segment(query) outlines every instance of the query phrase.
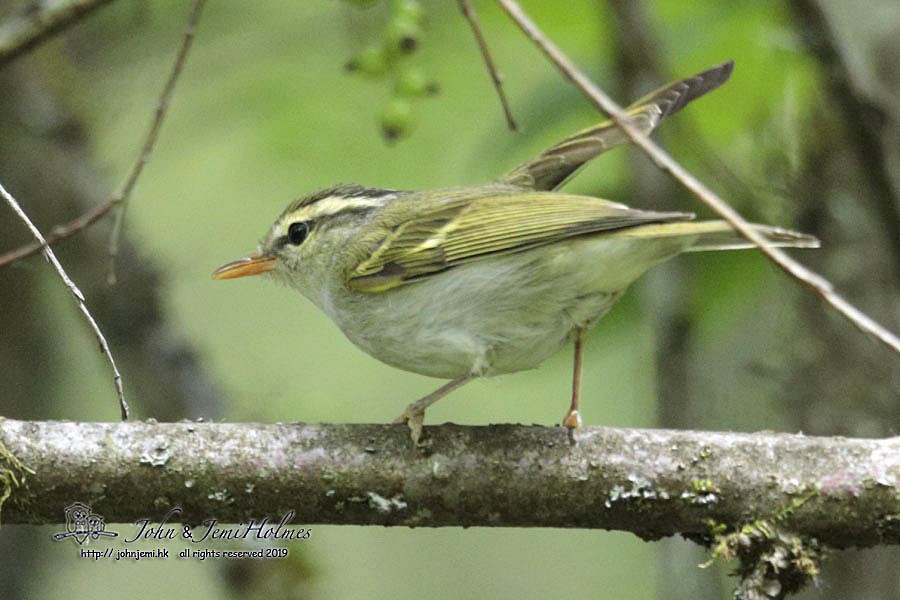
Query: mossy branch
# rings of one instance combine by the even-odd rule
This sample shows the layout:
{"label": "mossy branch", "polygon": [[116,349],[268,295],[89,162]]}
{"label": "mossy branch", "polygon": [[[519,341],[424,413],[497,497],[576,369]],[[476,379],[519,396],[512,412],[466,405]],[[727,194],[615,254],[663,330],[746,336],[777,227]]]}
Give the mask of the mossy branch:
{"label": "mossy branch", "polygon": [[753,434],[585,427],[573,442],[563,428],[513,425],[474,427],[447,425],[425,428],[427,448],[413,449],[405,426],[130,422],[119,423],[33,422],[0,419],[0,444],[32,471],[25,486],[14,490],[3,509],[4,523],[61,522],[64,507],[77,500],[88,504],[112,523],[162,516],[170,506],[179,506],[188,522],[214,517],[226,523],[294,511],[296,523],[363,524],[414,526],[490,526],[596,528],[630,531],[646,540],[680,534],[705,543],[761,519],[777,518],[779,527],[838,548],[900,543],[900,438],[876,440],[820,437],[774,433]]}
{"label": "mossy branch", "polygon": [[742,599],[785,598],[816,576],[823,549],[900,543],[900,438],[875,440],[765,433],[755,434],[586,427],[573,440],[564,428],[512,425],[473,427],[446,425],[425,428],[425,447],[413,448],[405,425],[342,425],[124,422],[118,423],[29,422],[0,419],[0,463],[28,470],[28,478],[8,486],[2,517],[5,523],[62,522],[66,505],[82,501],[110,522],[160,521],[175,506],[186,524],[198,524],[207,519],[237,523],[291,515],[297,525],[323,524],[595,528],[629,531],[648,541],[678,534],[711,548],[711,559],[738,559],[741,580],[736,595]]}

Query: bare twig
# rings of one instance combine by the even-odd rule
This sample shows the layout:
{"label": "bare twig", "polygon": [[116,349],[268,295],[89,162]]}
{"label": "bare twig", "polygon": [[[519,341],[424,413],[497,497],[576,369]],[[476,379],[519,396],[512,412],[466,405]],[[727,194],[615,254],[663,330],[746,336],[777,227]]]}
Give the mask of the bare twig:
{"label": "bare twig", "polygon": [[0,26],[0,67],[44,42],[97,9],[111,2],[111,0],[55,0],[47,2],[30,2],[25,12],[20,16],[10,18]]}
{"label": "bare twig", "polygon": [[120,405],[122,421],[128,420],[128,406],[125,400],[122,379],[105,338],[99,327],[86,306],[83,294],[69,277],[57,259],[51,248],[47,244],[45,238],[31,221],[12,195],[0,183],[0,193],[12,209],[29,228],[33,236],[40,245],[45,258],[56,270],[78,304],[79,310],[83,313],[100,345],[101,350],[107,357],[111,365],[114,376],[114,382]]}
{"label": "bare twig", "polygon": [[746,238],[758,246],[761,252],[787,273],[808,287],[836,309],[860,330],[874,337],[900,355],[900,338],[850,303],[836,292],[830,282],[791,258],[781,250],[768,246],[766,241],[732,208],[685,169],[667,153],[648,138],[635,130],[620,107],[581,72],[567,56],[552,42],[543,33],[523,11],[516,0],[497,0],[500,5],[529,38],[537,45],[568,79],[584,92],[596,107],[615,121],[632,141],[646,153],[660,169],[671,175],[703,202],[713,209]]}
{"label": "bare twig", "polygon": [[518,126],[513,117],[512,112],[502,86],[502,76],[497,70],[482,32],[479,20],[476,13],[469,0],[459,0],[460,9],[470,25],[491,78],[494,85],[505,115],[509,129],[513,131],[518,131]]}
{"label": "bare twig", "polygon": [[[70,237],[89,227],[100,220],[117,207],[116,218],[110,237],[109,252],[112,261],[117,252],[123,224],[125,204],[141,173],[151,156],[167,111],[175,85],[183,69],[188,52],[194,39],[196,27],[205,0],[194,0],[183,36],[181,45],[174,64],[157,102],[153,120],[142,147],[141,152],[133,163],[125,180],[114,194],[105,202],[91,209],[70,222],[54,226],[46,238],[48,244]],[[0,268],[10,265],[21,259],[39,253],[43,247],[37,243],[29,243],[0,256]],[[110,278],[114,280],[111,263]]]}
{"label": "bare twig", "polygon": [[134,186],[144,167],[150,158],[176,84],[182,71],[195,36],[196,28],[205,0],[194,0],[182,38],[182,42],[169,76],[160,95],[152,122],[141,152],[122,186],[113,196],[110,201],[117,206],[115,221],[110,235],[109,250],[110,264],[108,279],[110,284],[115,284],[115,258],[117,254],[127,206],[127,201]]}
{"label": "bare twig", "polygon": [[[70,222],[54,226],[44,239],[48,245],[71,236],[90,226],[102,218],[113,208],[113,204],[110,200],[91,209]],[[40,252],[43,248],[39,243],[33,242],[10,251],[0,256],[0,268],[10,265],[22,259]]]}

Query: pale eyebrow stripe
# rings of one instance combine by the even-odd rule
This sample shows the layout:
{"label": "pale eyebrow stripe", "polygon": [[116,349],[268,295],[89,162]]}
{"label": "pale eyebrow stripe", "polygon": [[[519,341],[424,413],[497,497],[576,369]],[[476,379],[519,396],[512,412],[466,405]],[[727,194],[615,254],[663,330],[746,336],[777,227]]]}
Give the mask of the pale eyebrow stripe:
{"label": "pale eyebrow stripe", "polygon": [[317,201],[313,204],[309,205],[308,219],[313,220],[321,217],[330,216],[338,213],[345,212],[363,211],[373,208],[378,208],[384,206],[386,202],[396,196],[395,195],[382,195],[377,198],[353,197],[340,197],[330,196]]}

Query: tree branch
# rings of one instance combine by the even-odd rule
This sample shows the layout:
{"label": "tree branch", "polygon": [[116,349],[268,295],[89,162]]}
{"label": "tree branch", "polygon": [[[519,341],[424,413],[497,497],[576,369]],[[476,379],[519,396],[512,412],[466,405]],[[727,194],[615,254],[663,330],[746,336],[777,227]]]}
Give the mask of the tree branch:
{"label": "tree branch", "polygon": [[24,14],[9,19],[0,26],[0,67],[34,48],[88,15],[97,9],[111,2],[113,0],[58,0],[49,2],[32,2]]}
{"label": "tree branch", "polygon": [[65,505],[84,501],[111,523],[161,517],[169,507],[181,506],[186,523],[212,517],[230,523],[294,510],[296,523],[370,524],[413,526],[528,526],[626,530],[648,540],[681,533],[699,541],[711,541],[717,528],[733,530],[753,520],[780,516],[785,527],[835,547],[900,544],[900,438],[870,440],[767,433],[748,434],[584,427],[573,444],[564,428],[509,425],[470,427],[451,425],[425,428],[430,444],[427,452],[411,448],[406,426],[123,422],[115,423],[33,422],[0,419],[0,443],[33,472],[5,504],[2,517],[5,523],[61,522]]}
{"label": "tree branch", "polygon": [[121,187],[109,201],[117,208],[114,223],[111,231],[109,246],[110,266],[108,278],[110,284],[115,284],[115,258],[118,253],[120,239],[129,198],[137,180],[150,158],[167,112],[174,89],[183,69],[194,39],[201,12],[206,0],[194,0],[189,12],[188,21],[182,36],[182,40],[172,68],[159,97],[152,122],[141,151]]}
{"label": "tree branch", "polygon": [[653,160],[656,166],[673,177],[705,204],[717,212],[737,231],[757,246],[761,252],[785,272],[806,286],[828,303],[860,330],[878,340],[896,353],[900,355],[900,338],[853,305],[837,293],[830,282],[793,259],[783,251],[770,246],[762,236],[738,213],[652,141],[634,128],[621,108],[586,76],[577,67],[536,25],[524,12],[515,0],[496,0],[519,27],[557,67],[561,73],[582,90],[599,110],[613,119],[626,135]]}
{"label": "tree branch", "polygon": [[[182,36],[182,41],[172,68],[157,102],[153,118],[140,152],[133,163],[125,179],[119,188],[107,201],[92,208],[70,222],[54,226],[46,237],[46,243],[51,244],[74,235],[96,223],[117,207],[116,217],[110,237],[109,250],[111,261],[109,278],[111,284],[115,281],[112,261],[117,253],[123,224],[126,204],[138,179],[151,156],[168,109],[175,86],[182,71],[194,38],[197,24],[205,0],[194,0],[189,15],[187,24]],[[41,251],[42,246],[36,243],[30,243],[0,255],[0,268],[10,265],[26,257],[36,254]]]}
{"label": "tree branch", "polygon": [[504,113],[509,130],[518,131],[518,126],[514,118],[502,85],[503,78],[496,67],[484,36],[476,13],[469,0],[458,0],[461,11],[468,22],[471,28],[486,67],[493,83]]}
{"label": "tree branch", "polygon": [[[90,209],[68,223],[55,225],[45,236],[45,242],[49,245],[72,236],[97,222],[110,212],[114,206],[111,199]],[[22,259],[39,253],[43,247],[36,241],[19,247],[0,255],[0,268],[11,265]]]}
{"label": "tree branch", "polygon": [[125,399],[122,379],[105,337],[85,304],[85,297],[68,275],[60,263],[42,235],[12,195],[0,183],[0,194],[11,208],[26,225],[39,245],[46,260],[52,265],[67,288],[90,326],[100,346],[101,351],[107,358],[111,366],[114,377],[114,383],[120,405],[121,417],[123,421],[128,419],[128,406]]}

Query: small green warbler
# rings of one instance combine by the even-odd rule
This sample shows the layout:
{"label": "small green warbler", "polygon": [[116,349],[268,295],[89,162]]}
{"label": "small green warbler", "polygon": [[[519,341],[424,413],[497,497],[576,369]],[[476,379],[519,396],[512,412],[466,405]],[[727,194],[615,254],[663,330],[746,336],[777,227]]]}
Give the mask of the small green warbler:
{"label": "small green warbler", "polygon": [[[613,121],[607,121],[571,136],[489,184],[410,192],[340,184],[294,200],[277,218],[254,255],[224,265],[212,274],[216,280],[270,273],[298,290],[330,317],[354,344],[374,357],[397,368],[451,381],[407,407],[398,422],[408,422],[414,441],[419,441],[425,408],[471,379],[531,369],[574,340],[575,355],[571,402],[562,424],[573,429],[581,424],[579,408],[581,360],[584,334],[605,314],[633,281],[652,267],[680,253],[754,247],[723,221],[692,222],[690,213],[639,210],[601,199],[555,191],[589,160],[629,139]],[[627,112],[636,129],[648,135],[661,120],[727,80],[734,64],[728,61],[692,77],[665,86],[628,107]],[[774,246],[816,247],[818,242],[813,236],[757,224],[753,226]]]}

